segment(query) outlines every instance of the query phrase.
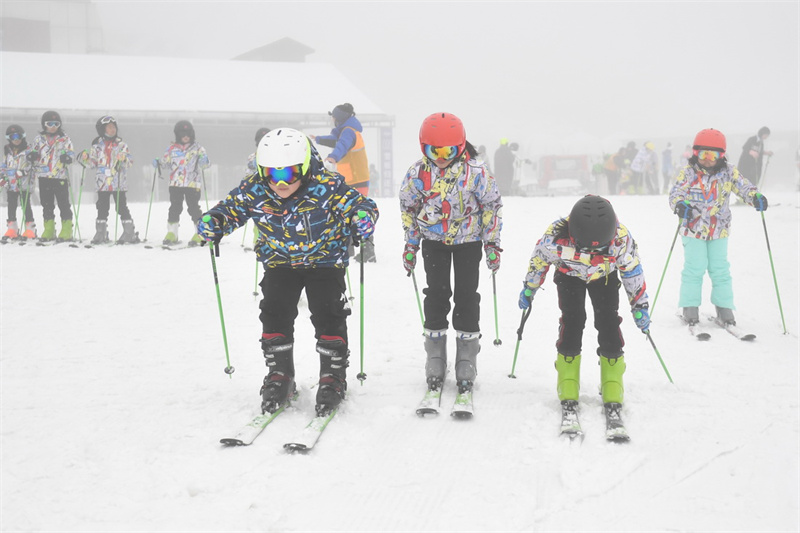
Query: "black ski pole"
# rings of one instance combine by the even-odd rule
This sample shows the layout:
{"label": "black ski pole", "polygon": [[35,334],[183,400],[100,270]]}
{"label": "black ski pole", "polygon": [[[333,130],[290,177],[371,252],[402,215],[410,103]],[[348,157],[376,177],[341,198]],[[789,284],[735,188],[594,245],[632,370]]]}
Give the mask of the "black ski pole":
{"label": "black ski pole", "polygon": [[[364,251],[362,248],[360,251],[361,260],[359,261],[360,265],[360,371],[357,375],[357,379],[361,382],[362,387],[364,380],[368,377],[364,371],[364,269],[365,269],[364,265],[366,261]],[[361,247],[361,239],[354,236],[353,243],[355,247]],[[358,211],[357,216],[361,219],[365,218],[367,215],[365,211]]]}
{"label": "black ski pole", "polygon": [[[223,340],[225,351],[227,365],[224,370],[232,379],[231,375],[236,369],[230,364],[230,360],[227,339],[225,324],[220,292],[216,265],[215,256],[219,256],[219,240],[214,240],[209,247],[210,253],[215,287],[222,331]],[[210,215],[206,215],[202,218],[204,222],[208,222],[212,219]]]}
{"label": "black ski pole", "polygon": [[532,310],[532,306],[529,306],[527,309],[523,310],[519,327],[517,331],[517,339],[514,354],[511,373],[507,376],[516,380],[515,369],[519,347],[522,339],[522,336],[525,324]]}

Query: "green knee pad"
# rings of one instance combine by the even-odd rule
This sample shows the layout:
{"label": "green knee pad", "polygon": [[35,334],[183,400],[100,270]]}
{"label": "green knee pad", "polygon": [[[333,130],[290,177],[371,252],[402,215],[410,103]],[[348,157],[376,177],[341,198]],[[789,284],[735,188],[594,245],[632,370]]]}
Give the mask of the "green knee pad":
{"label": "green knee pad", "polygon": [[555,362],[555,366],[558,375],[557,390],[559,400],[578,400],[579,396],[580,380],[580,369],[581,355],[571,356],[565,356],[559,353]]}
{"label": "green knee pad", "polygon": [[603,403],[623,403],[624,390],[623,383],[623,376],[626,366],[623,355],[615,359],[609,359],[600,355],[600,362],[601,382]]}

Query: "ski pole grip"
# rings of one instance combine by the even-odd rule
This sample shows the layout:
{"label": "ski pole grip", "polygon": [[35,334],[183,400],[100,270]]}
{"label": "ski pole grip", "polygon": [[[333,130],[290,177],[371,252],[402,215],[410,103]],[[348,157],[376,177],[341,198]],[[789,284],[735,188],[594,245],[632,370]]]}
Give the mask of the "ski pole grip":
{"label": "ski pole grip", "polygon": [[524,292],[525,296],[529,297],[533,294],[532,293],[531,289],[527,288],[526,288]]}
{"label": "ski pole grip", "polygon": [[361,219],[363,219],[367,217],[367,215],[366,211],[362,210],[360,210],[357,212],[357,216]]}

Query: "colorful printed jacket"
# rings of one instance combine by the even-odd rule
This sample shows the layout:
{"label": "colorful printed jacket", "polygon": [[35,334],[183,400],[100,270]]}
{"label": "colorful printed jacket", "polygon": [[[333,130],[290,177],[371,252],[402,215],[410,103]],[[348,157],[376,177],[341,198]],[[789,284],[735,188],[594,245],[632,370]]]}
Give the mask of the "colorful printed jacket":
{"label": "colorful printed jacket", "polygon": [[101,192],[120,191],[127,191],[127,171],[133,164],[128,145],[117,137],[112,140],[101,138],[95,139],[91,147],[79,155],[79,162],[91,168],[96,168],[96,191]]}
{"label": "colorful printed jacket", "polygon": [[493,242],[499,246],[502,226],[502,200],[495,181],[483,163],[473,159],[468,160],[466,154],[445,169],[440,169],[424,158],[415,163],[407,172],[399,192],[402,222],[407,243],[418,245],[422,239],[441,241],[447,244],[459,244],[478,241]]}
{"label": "colorful printed jacket", "polygon": [[688,201],[694,210],[690,219],[681,221],[680,233],[685,236],[706,240],[725,238],[729,236],[732,215],[729,205],[731,193],[735,194],[752,207],[758,189],[740,173],[737,168],[731,164],[727,164],[722,168],[711,175],[699,166],[688,165],[679,173],[669,195],[669,204],[673,213],[679,202]]}
{"label": "colorful printed jacket", "polygon": [[170,175],[169,187],[188,187],[198,189],[202,188],[202,174],[201,170],[209,167],[210,163],[204,147],[195,142],[188,144],[172,143],[165,153],[159,160],[160,165],[169,169]]}
{"label": "colorful printed jacket", "polygon": [[69,175],[68,167],[61,162],[61,156],[65,154],[73,158],[75,156],[71,139],[63,132],[60,130],[54,135],[40,134],[36,136],[30,147],[30,152],[37,152],[39,155],[38,159],[32,163],[34,176],[38,178],[55,179],[63,180],[68,179]]}
{"label": "colorful printed jacket", "polygon": [[556,265],[557,270],[566,275],[576,277],[588,283],[605,278],[615,270],[619,271],[631,308],[649,305],[644,274],[641,266],[636,243],[625,226],[618,222],[616,235],[605,253],[588,253],[580,252],[574,240],[569,236],[568,227],[569,216],[558,220],[551,224],[534,248],[525,280],[526,286],[532,290],[540,287],[544,282],[550,265]]}
{"label": "colorful printed jacket", "polygon": [[4,147],[4,159],[0,168],[2,175],[0,177],[10,192],[29,191],[33,190],[34,186],[31,164],[27,159],[29,150],[26,148],[15,154],[10,148],[11,144]]}
{"label": "colorful printed jacket", "polygon": [[324,169],[320,161],[312,160],[311,181],[300,188],[296,194],[285,200],[273,193],[258,174],[250,175],[222,201],[210,210],[209,214],[221,220],[224,234],[229,234],[246,223],[248,219],[253,219],[259,231],[259,237],[255,245],[258,258],[267,268],[288,267],[301,269],[314,268],[346,268],[349,264],[347,249],[348,241],[354,216],[360,209],[371,212],[374,221],[379,217],[376,204],[345,184],[342,176]]}
{"label": "colorful printed jacket", "polygon": [[246,174],[248,175],[254,173],[258,171],[256,160],[256,153],[254,152],[248,156],[248,161],[246,167]]}
{"label": "colorful printed jacket", "polygon": [[641,148],[633,160],[630,165],[632,171],[646,173],[655,173],[658,166],[658,158],[656,152],[645,148]]}

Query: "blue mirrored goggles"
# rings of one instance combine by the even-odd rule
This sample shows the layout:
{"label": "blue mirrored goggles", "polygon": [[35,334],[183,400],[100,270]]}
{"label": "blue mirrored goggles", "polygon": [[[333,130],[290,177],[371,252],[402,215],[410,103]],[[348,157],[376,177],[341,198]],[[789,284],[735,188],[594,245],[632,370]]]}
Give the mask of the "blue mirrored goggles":
{"label": "blue mirrored goggles", "polygon": [[284,167],[264,167],[259,165],[258,168],[260,176],[269,178],[270,183],[277,185],[281,183],[288,185],[294,184],[301,179],[303,175],[302,168],[302,164],[295,165]]}
{"label": "blue mirrored goggles", "polygon": [[432,160],[449,160],[453,159],[458,155],[459,147],[457,146],[448,146],[438,147],[426,144],[424,147],[424,152],[427,157]]}
{"label": "blue mirrored goggles", "polygon": [[7,140],[12,141],[13,141],[25,138],[25,134],[23,133],[21,134],[17,132],[15,132],[5,136]]}

